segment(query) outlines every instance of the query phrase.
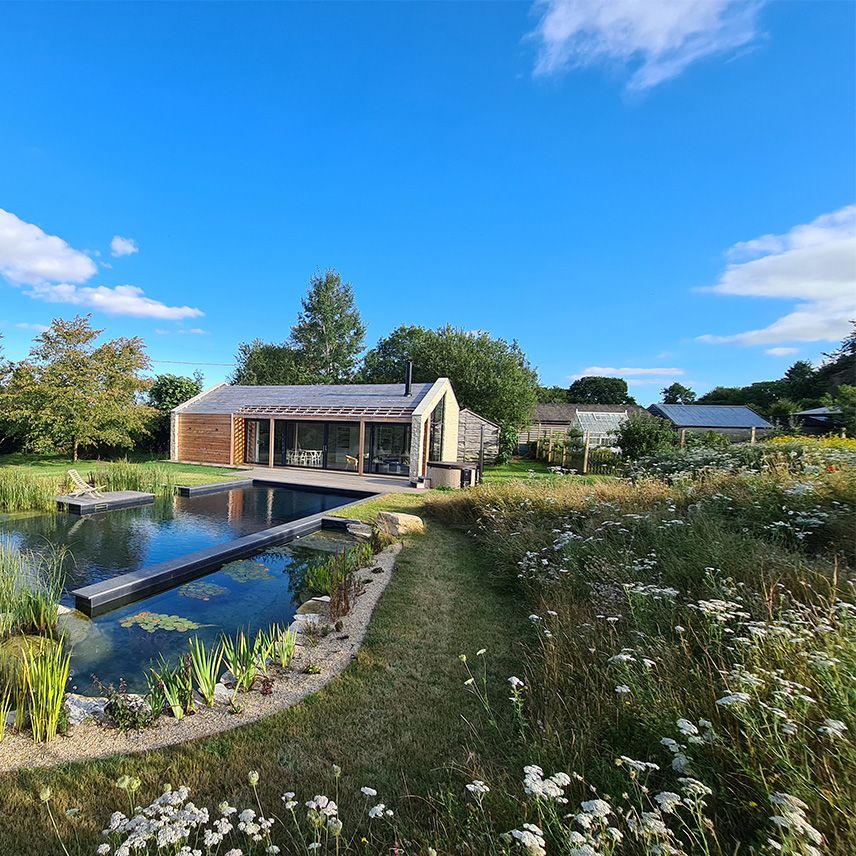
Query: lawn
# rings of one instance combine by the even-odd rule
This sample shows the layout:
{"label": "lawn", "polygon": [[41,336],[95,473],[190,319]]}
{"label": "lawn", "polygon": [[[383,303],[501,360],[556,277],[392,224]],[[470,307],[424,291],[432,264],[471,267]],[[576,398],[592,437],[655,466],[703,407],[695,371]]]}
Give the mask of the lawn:
{"label": "lawn", "polygon": [[[86,473],[110,465],[110,461],[99,459],[79,459],[74,463],[69,455],[28,455],[20,453],[0,455],[0,469],[20,469],[33,475],[57,478],[64,478],[70,468],[76,468],[85,477]],[[244,470],[227,467],[207,466],[167,462],[155,455],[134,454],[126,456],[128,461],[146,466],[161,466],[174,473],[175,482],[185,484],[202,484],[217,481],[244,477]]]}
{"label": "lawn", "polygon": [[[462,530],[428,520],[426,535],[411,538],[398,559],[396,573],[380,601],[359,655],[342,677],[293,708],[257,724],[163,751],[150,752],[141,757],[120,757],[50,769],[23,770],[0,783],[0,853],[37,856],[61,852],[38,792],[46,784],[52,788],[51,806],[69,852],[92,854],[112,811],[123,807],[124,794],[113,786],[122,773],[137,776],[144,782],[136,798],[144,804],[158,795],[164,782],[189,785],[198,805],[214,806],[225,798],[242,807],[253,804],[247,771],[259,770],[262,806],[282,816],[281,793],[294,790],[301,803],[317,794],[333,794],[332,764],[342,766],[339,805],[343,820],[365,814],[366,800],[358,789],[370,785],[396,814],[396,821],[431,836],[437,817],[431,797],[451,788],[459,794],[475,774],[475,752],[483,763],[504,766],[511,726],[505,679],[519,667],[518,642],[528,623],[512,586],[493,576],[475,542]],[[473,695],[463,686],[466,675],[458,654],[486,663],[490,684],[496,688],[495,705],[506,713],[496,729],[482,729],[486,716]],[[381,509],[421,513],[424,496],[397,494],[347,511],[369,520]],[[65,816],[68,809],[81,809],[75,817]],[[487,657],[474,657],[484,647]]]}
{"label": "lawn", "polygon": [[[499,465],[485,467],[483,477],[484,483],[502,484],[512,479],[526,479],[531,477],[529,473],[533,473],[537,476],[550,476],[554,474],[549,465],[542,461],[526,459],[515,459]],[[586,475],[588,476],[573,476],[574,480],[589,484],[611,478],[607,476]]]}

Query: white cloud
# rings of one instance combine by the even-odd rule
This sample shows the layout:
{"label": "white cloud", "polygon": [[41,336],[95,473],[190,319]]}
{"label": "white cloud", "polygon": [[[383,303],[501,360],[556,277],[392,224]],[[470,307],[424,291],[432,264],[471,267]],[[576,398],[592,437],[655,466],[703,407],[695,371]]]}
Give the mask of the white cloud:
{"label": "white cloud", "polygon": [[14,326],[21,329],[32,330],[40,333],[50,329],[49,326],[35,323],[18,323]]}
{"label": "white cloud", "polygon": [[727,253],[730,262],[716,286],[706,290],[719,294],[804,301],[795,305],[794,310],[763,329],[728,335],[706,334],[697,338],[706,342],[744,345],[776,345],[783,342],[804,341],[838,341],[848,332],[850,319],[856,318],[856,204],[823,216],[806,225],[798,225],[783,235],[766,235],[750,241],[735,244]]}
{"label": "white cloud", "polygon": [[776,347],[774,348],[766,349],[764,353],[776,357],[780,357],[792,355],[798,353],[799,349],[791,347]]}
{"label": "white cloud", "polygon": [[135,286],[125,285],[112,288],[103,286],[95,287],[80,287],[69,284],[38,284],[25,294],[52,303],[63,303],[86,307],[107,314],[173,320],[204,316],[203,311],[186,306],[178,307],[170,307],[157,300],[145,297],[143,290]]}
{"label": "white cloud", "polygon": [[125,238],[115,235],[111,241],[110,247],[112,256],[119,257],[126,255],[130,255],[139,251],[139,249],[134,240],[130,238]]}
{"label": "white cloud", "polygon": [[156,334],[164,335],[168,335],[170,331],[156,328],[155,331]]}
{"label": "white cloud", "polygon": [[682,73],[692,62],[746,45],[757,37],[756,19],[763,0],[648,0],[537,0],[532,9],[541,11],[541,18],[533,34],[540,44],[534,74],[549,75],[574,67],[583,67],[606,63],[620,63],[635,66],[626,88],[637,91],[648,89]]}
{"label": "white cloud", "polygon": [[211,332],[200,328],[192,328],[187,331],[191,334],[205,335],[209,335]]}
{"label": "white cloud", "polygon": [[73,283],[84,283],[96,273],[95,263],[83,252],[75,250],[59,237],[47,234],[37,226],[23,221],[10,212],[0,209],[0,274],[13,285],[38,285],[51,281],[63,281]]}
{"label": "white cloud", "polygon": [[672,377],[681,376],[685,374],[685,370],[680,368],[666,368],[662,367],[646,368],[624,367],[620,368],[596,366],[591,366],[581,370],[578,374],[572,375],[569,379],[575,380],[587,376],[637,377],[647,375],[667,376]]}

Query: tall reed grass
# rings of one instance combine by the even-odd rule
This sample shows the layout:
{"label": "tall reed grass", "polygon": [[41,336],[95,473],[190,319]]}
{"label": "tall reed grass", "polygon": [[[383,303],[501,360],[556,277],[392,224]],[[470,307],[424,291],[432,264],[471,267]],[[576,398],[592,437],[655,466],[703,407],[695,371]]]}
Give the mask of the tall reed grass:
{"label": "tall reed grass", "polygon": [[3,617],[0,631],[52,635],[56,626],[58,606],[65,584],[64,564],[67,556],[64,548],[49,549],[43,554],[19,550],[6,540],[0,540],[0,613]]}
{"label": "tall reed grass", "polygon": [[61,480],[55,477],[37,475],[19,467],[0,467],[0,511],[13,512],[32,510],[39,511],[52,511],[56,509],[56,497],[61,491]]}
{"label": "tall reed grass", "polygon": [[134,463],[125,459],[115,462],[102,464],[86,476],[91,484],[104,485],[107,491],[135,491],[151,493],[158,495],[173,495],[176,484],[174,469],[155,463]]}

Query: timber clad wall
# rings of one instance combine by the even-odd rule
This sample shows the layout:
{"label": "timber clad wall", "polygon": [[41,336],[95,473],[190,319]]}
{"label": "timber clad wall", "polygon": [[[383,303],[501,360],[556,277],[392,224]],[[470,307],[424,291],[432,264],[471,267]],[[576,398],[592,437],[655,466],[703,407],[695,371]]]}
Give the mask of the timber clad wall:
{"label": "timber clad wall", "polygon": [[234,417],[234,453],[232,463],[236,465],[240,465],[244,464],[245,446],[245,419],[238,417]]}
{"label": "timber clad wall", "polygon": [[231,426],[232,420],[231,415],[189,414],[178,414],[177,439],[177,456],[179,460],[226,464],[230,464],[232,452]]}
{"label": "timber clad wall", "polygon": [[481,427],[484,426],[484,462],[491,465],[497,462],[499,451],[500,428],[497,424],[466,408],[460,411],[458,434],[457,460],[461,462],[477,462],[479,458],[481,435]]}

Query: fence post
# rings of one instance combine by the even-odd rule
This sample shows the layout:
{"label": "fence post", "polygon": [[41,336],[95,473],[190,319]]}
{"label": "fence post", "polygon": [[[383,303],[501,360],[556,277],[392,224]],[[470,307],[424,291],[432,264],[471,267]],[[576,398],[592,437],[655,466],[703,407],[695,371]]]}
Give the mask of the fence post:
{"label": "fence post", "polygon": [[561,465],[564,470],[566,467],[566,456],[567,448],[565,444],[562,449],[562,463]]}
{"label": "fence post", "polygon": [[548,464],[552,465],[553,461],[553,435],[551,430],[549,439],[548,454]]}
{"label": "fence post", "polygon": [[681,430],[680,443],[681,447],[685,447],[686,443],[686,436],[687,432],[686,428]]}
{"label": "fence post", "polygon": [[584,455],[583,462],[583,474],[587,474],[588,470],[589,455],[590,445],[590,432],[586,430],[585,437]]}
{"label": "fence post", "polygon": [[751,429],[751,434],[750,443],[755,445],[756,441],[756,427],[753,426]]}

